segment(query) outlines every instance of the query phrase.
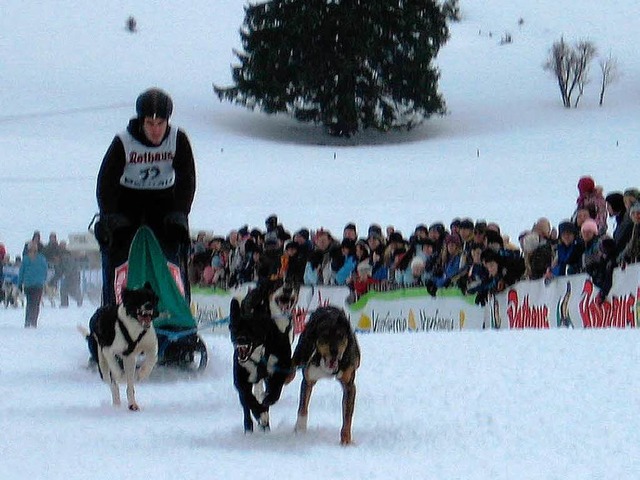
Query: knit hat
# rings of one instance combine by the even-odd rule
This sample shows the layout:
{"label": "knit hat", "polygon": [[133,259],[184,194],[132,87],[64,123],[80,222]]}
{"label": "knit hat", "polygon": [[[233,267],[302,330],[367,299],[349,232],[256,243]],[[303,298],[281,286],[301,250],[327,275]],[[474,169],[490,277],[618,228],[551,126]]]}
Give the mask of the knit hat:
{"label": "knit hat", "polygon": [[611,207],[614,213],[617,214],[625,211],[624,200],[623,194],[619,192],[612,192],[606,196],[606,201]]}
{"label": "knit hat", "polygon": [[594,191],[595,187],[595,182],[592,177],[588,176],[584,176],[579,179],[577,187],[580,195],[588,194]]}
{"label": "knit hat", "polygon": [[596,222],[592,219],[588,219],[583,222],[583,223],[581,227],[581,233],[583,236],[585,232],[591,232],[595,235],[597,235],[598,231],[598,227]]}

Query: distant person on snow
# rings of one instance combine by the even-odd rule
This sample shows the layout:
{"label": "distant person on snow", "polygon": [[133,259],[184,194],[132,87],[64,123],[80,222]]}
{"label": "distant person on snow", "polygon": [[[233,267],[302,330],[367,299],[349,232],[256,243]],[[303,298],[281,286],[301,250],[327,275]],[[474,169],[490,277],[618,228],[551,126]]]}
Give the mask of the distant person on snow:
{"label": "distant person on snow", "polygon": [[190,242],[188,220],[196,188],[195,163],[189,139],[184,131],[168,123],[173,109],[173,102],[167,93],[157,88],[150,88],[138,96],[136,103],[136,117],[130,120],[126,130],[116,135],[103,159],[97,179],[97,199],[100,217],[95,227],[96,238],[100,244],[103,258],[103,305],[115,304],[114,283],[114,270],[128,258],[128,250],[137,229],[144,224],[150,227],[158,239],[167,259],[181,265],[183,281],[189,297],[186,262]]}

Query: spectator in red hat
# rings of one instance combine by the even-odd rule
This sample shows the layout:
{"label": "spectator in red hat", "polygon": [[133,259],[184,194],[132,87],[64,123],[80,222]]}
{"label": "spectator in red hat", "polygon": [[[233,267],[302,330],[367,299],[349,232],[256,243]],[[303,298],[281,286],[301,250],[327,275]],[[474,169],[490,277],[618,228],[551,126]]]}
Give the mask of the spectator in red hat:
{"label": "spectator in red hat", "polygon": [[592,208],[595,213],[595,218],[599,231],[600,236],[607,232],[607,211],[606,202],[602,192],[602,188],[596,185],[592,177],[588,176],[584,176],[579,179],[577,187],[579,194],[576,203],[576,210],[572,217],[575,222],[577,210],[583,208]]}

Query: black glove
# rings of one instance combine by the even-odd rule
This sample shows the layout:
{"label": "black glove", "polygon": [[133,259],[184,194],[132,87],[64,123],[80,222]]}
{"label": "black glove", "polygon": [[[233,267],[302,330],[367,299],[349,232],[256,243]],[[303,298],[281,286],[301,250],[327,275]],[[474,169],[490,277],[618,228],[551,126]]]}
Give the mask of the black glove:
{"label": "black glove", "polygon": [[94,234],[101,247],[109,247],[113,244],[114,238],[120,231],[133,227],[131,222],[124,214],[113,213],[115,214],[101,214],[99,219],[94,226]]}
{"label": "black glove", "polygon": [[166,235],[168,239],[178,242],[190,242],[188,220],[186,212],[174,211],[169,213],[165,216],[163,221]]}

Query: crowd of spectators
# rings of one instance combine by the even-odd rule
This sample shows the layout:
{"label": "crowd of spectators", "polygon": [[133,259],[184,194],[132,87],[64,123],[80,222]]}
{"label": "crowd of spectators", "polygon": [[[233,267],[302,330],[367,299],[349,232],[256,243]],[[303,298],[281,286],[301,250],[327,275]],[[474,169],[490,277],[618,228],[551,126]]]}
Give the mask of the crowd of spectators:
{"label": "crowd of spectators", "polygon": [[[339,237],[323,228],[313,230],[303,227],[291,233],[272,214],[265,220],[265,229],[251,228],[245,225],[222,236],[213,236],[201,231],[192,242],[188,270],[191,285],[229,288],[266,278],[283,280],[296,285],[342,285],[351,288],[354,301],[368,291],[420,286],[435,296],[440,288],[457,287],[465,294],[474,295],[477,304],[484,304],[490,294],[496,293],[521,280],[551,279],[568,274],[587,273],[601,290],[599,301],[603,301],[610,292],[613,268],[640,260],[640,191],[635,188],[605,194],[590,176],[584,176],[577,181],[578,196],[572,213],[553,229],[549,218],[540,218],[520,234],[515,243],[502,233],[499,224],[478,219],[456,218],[449,223],[418,224],[407,238],[390,226],[384,228],[373,222],[362,235],[353,223],[346,224]],[[37,230],[25,247],[33,241],[46,258],[53,275],[47,281],[60,287],[61,306],[68,306],[69,296],[81,305],[80,262],[52,232],[46,245]],[[20,256],[11,263],[0,243],[0,265],[13,270],[20,269]],[[608,229],[607,218],[613,219],[613,231]]]}
{"label": "crowd of spectators", "polygon": [[[421,286],[434,296],[440,288],[457,287],[465,294],[475,295],[475,302],[483,305],[490,294],[496,293],[521,280],[551,279],[558,276],[587,272],[601,291],[597,301],[603,302],[610,290],[613,269],[617,266],[637,262],[640,257],[640,191],[634,188],[605,194],[590,176],[579,178],[577,202],[571,215],[559,222],[557,228],[553,228],[549,219],[542,217],[519,235],[517,245],[501,232],[499,224],[468,218],[455,218],[447,225],[440,222],[418,225],[407,238],[390,226],[383,230],[378,224],[371,224],[364,235],[360,234],[355,224],[349,222],[338,237],[322,227],[314,231],[303,227],[292,233],[279,223],[276,214],[266,218],[264,230],[243,226],[225,236],[210,236],[201,231],[193,241],[189,265],[189,277],[192,285],[230,287],[267,278],[284,280],[296,285],[343,285],[351,288],[354,300],[368,291]],[[615,225],[612,232],[608,231],[607,220],[611,216]]]}
{"label": "crowd of spectators", "polygon": [[47,285],[53,289],[59,297],[61,307],[68,307],[70,298],[74,300],[79,307],[83,302],[83,295],[81,289],[81,271],[84,259],[75,254],[68,249],[66,240],[59,241],[55,232],[50,232],[47,243],[43,243],[40,231],[36,230],[29,241],[24,244],[22,254],[10,259],[4,246],[0,243],[0,282],[8,281],[12,283],[17,283],[21,289],[19,272],[23,268],[23,259],[28,255],[30,247],[33,253],[42,254],[46,260],[48,273],[45,280]]}

